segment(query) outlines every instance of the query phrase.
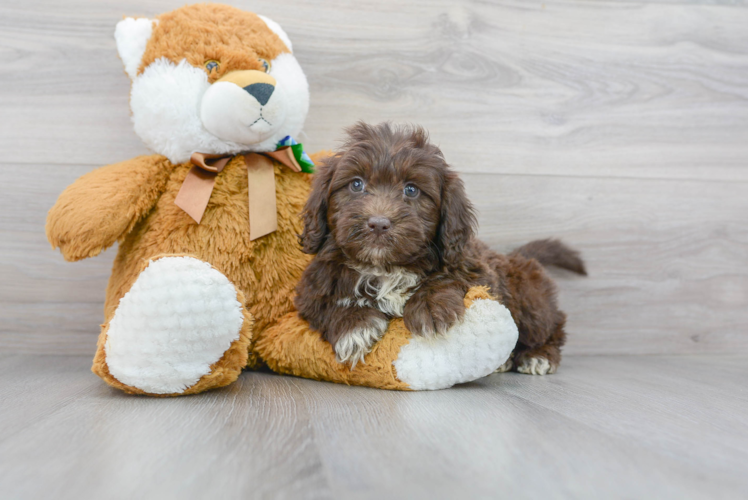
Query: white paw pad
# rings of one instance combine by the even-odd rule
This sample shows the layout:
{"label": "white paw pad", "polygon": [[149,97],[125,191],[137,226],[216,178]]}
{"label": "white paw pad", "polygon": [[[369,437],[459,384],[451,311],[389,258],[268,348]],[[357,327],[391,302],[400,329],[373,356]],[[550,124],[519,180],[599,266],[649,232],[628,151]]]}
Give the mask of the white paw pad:
{"label": "white paw pad", "polygon": [[466,311],[461,322],[453,326],[446,334],[430,338],[412,336],[409,343],[403,346],[394,364],[399,379],[408,384],[412,390],[432,390],[448,388],[456,384],[468,382],[487,376],[495,371],[508,359],[516,344],[518,337],[518,330],[508,309],[495,300],[477,299]]}
{"label": "white paw pad", "polygon": [[541,375],[551,374],[555,372],[555,368],[545,357],[532,357],[530,358],[525,358],[521,364],[517,366],[517,371],[524,374]]}
{"label": "white paw pad", "polygon": [[191,257],[166,257],[151,262],[121,300],[110,323],[105,348],[107,365],[111,374],[121,382],[149,393],[160,394],[180,393],[195,384],[239,337],[244,318],[241,305],[237,300],[235,288],[225,276],[205,262]]}

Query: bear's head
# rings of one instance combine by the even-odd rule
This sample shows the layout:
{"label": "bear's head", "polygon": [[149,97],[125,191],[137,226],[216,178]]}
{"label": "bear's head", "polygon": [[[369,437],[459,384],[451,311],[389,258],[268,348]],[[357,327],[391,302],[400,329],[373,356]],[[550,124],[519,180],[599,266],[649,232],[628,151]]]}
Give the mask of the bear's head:
{"label": "bear's head", "polygon": [[291,42],[280,26],[268,18],[220,4],[198,4],[181,8],[153,19],[127,18],[117,24],[115,35],[118,52],[132,81],[130,104],[135,131],[148,147],[175,163],[187,162],[193,152],[228,154],[273,151],[280,140],[289,135],[294,137],[301,131],[309,106],[309,89],[304,73],[293,55]]}

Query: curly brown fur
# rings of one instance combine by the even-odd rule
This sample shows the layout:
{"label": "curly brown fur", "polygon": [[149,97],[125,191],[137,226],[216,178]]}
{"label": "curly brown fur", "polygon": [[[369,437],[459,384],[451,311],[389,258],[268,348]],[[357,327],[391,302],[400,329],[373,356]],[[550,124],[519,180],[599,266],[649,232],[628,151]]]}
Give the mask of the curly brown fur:
{"label": "curly brown fur", "polygon": [[582,275],[587,275],[586,269],[578,251],[571,249],[559,240],[555,239],[544,239],[530,242],[514,250],[511,255],[519,255],[529,258],[534,258],[545,266],[551,265],[569,270]]}
{"label": "curly brown fur", "polygon": [[555,286],[541,264],[557,265],[584,274],[584,266],[577,253],[555,240],[534,241],[506,256],[497,253],[475,238],[476,216],[459,177],[447,164],[440,150],[428,140],[427,133],[420,127],[395,128],[386,123],[375,126],[359,123],[348,130],[349,136],[342,149],[319,166],[304,212],[304,233],[299,237],[305,252],[317,254],[305,271],[297,287],[296,307],[301,315],[333,345],[339,360],[355,363],[363,358],[384,331],[386,320],[401,316],[410,332],[426,336],[444,333],[465,314],[463,297],[470,286],[485,285],[510,310],[519,329],[519,339],[514,355],[513,369],[527,373],[553,373],[560,362],[560,349],[565,339],[565,315],[557,307]]}

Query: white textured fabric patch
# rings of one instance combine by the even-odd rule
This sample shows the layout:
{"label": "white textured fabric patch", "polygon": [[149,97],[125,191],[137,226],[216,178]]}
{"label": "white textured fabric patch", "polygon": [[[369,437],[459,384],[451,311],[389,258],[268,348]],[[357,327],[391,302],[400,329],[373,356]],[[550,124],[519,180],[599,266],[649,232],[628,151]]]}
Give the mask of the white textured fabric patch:
{"label": "white textured fabric patch", "polygon": [[469,382],[491,374],[507,360],[515,346],[518,338],[518,329],[506,307],[493,300],[477,299],[466,311],[462,321],[450,329],[445,335],[432,338],[413,336],[408,344],[402,347],[398,357],[393,363],[397,371],[398,378],[409,385],[412,390],[435,390],[448,388],[456,384]]}
{"label": "white textured fabric patch", "polygon": [[107,365],[111,374],[120,382],[154,394],[180,393],[195,384],[239,337],[244,318],[241,304],[237,301],[235,288],[225,276],[205,262],[191,257],[166,257],[151,262],[139,276],[129,292],[122,298],[110,324],[105,348]]}

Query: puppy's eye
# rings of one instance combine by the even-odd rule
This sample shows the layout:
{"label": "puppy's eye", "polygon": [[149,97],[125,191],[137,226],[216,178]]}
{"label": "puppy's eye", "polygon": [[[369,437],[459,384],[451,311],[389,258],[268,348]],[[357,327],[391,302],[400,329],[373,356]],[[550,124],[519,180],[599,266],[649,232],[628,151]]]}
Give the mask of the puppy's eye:
{"label": "puppy's eye", "polygon": [[403,192],[406,197],[413,198],[417,197],[420,192],[420,191],[415,185],[411,184],[407,184],[404,188]]}
{"label": "puppy's eye", "polygon": [[350,190],[354,192],[362,192],[364,188],[364,182],[363,180],[359,178],[354,178],[350,183]]}
{"label": "puppy's eye", "polygon": [[220,68],[220,64],[218,61],[214,60],[207,60],[204,65],[209,74],[210,73],[214,70],[218,70]]}
{"label": "puppy's eye", "polygon": [[258,59],[265,73],[269,73],[271,67],[269,62],[267,60],[260,58]]}

